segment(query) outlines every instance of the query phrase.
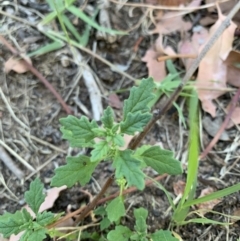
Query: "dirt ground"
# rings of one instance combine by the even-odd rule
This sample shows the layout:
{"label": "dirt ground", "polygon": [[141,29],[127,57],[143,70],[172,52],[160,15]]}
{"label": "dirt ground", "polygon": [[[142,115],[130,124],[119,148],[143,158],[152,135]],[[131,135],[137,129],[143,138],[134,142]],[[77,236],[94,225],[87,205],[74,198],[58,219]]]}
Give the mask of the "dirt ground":
{"label": "dirt ground", "polygon": [[[14,212],[19,209],[25,204],[23,196],[31,181],[38,176],[43,182],[46,190],[50,188],[50,182],[56,167],[65,164],[66,155],[88,152],[88,150],[78,150],[69,148],[68,143],[61,139],[59,119],[67,115],[52,93],[30,72],[20,74],[13,71],[7,74],[4,70],[4,64],[13,55],[5,45],[0,44],[0,85],[1,89],[0,106],[0,136],[2,153],[7,153],[14,164],[13,171],[4,163],[2,154],[0,165],[1,174],[0,213],[9,212]],[[124,5],[118,12],[116,4],[111,3],[110,19],[113,29],[132,29],[128,35],[119,37],[113,43],[97,39],[96,31],[92,30],[87,47],[103,58],[116,65],[126,68],[126,72],[135,79],[140,79],[149,75],[146,65],[141,59],[147,50],[154,42],[157,36],[146,34],[143,24],[138,24],[145,10],[141,8],[133,9]],[[66,102],[75,116],[79,117],[87,114],[90,119],[93,115],[88,90],[82,77],[78,78],[79,68],[73,61],[67,45],[59,50],[32,58],[33,65],[53,86]],[[29,53],[48,43],[49,39],[35,28],[8,16],[13,15],[26,21],[37,21],[41,15],[48,13],[49,8],[45,1],[17,0],[0,2],[0,7],[7,15],[0,14],[0,32],[17,50]],[[229,138],[227,141],[218,141],[213,150],[204,160],[200,162],[198,180],[197,197],[205,187],[217,190],[239,183],[240,179],[239,170],[239,130],[237,126],[226,131]],[[163,192],[154,186],[149,186],[142,192],[135,192],[126,196],[126,209],[130,208],[123,223],[130,227],[134,226],[131,216],[132,208],[142,206],[148,209],[149,213],[148,222],[150,231],[169,228],[172,211],[166,212],[169,207],[167,199]],[[143,142],[153,144],[157,143],[168,149],[173,150],[180,161],[186,166],[186,154],[189,130],[180,125],[177,111],[173,108],[151,131]],[[113,71],[104,63],[93,56],[80,51],[84,59],[98,78],[97,85],[101,92],[103,108],[109,104],[110,94],[116,92],[119,99],[115,104],[116,117],[121,117],[121,103],[128,95],[128,90],[134,85],[133,81],[120,74]],[[239,221],[229,226],[194,224],[186,225],[173,229],[184,240],[192,241],[203,240],[233,241],[239,240],[240,234]],[[78,184],[72,188],[62,191],[51,211],[56,212],[66,211],[67,207],[71,205],[72,210],[76,210],[84,201],[88,200]],[[91,181],[84,189],[95,196],[107,178],[113,171],[108,163],[102,163],[95,172]],[[222,199],[214,208],[215,211],[229,215],[237,212],[240,207],[240,197],[238,192]],[[186,180],[186,169],[182,176],[165,177],[161,182],[170,193],[175,197],[174,186],[177,182]],[[175,47],[180,37],[179,32],[167,36],[167,40]],[[202,151],[212,138],[203,128],[202,137]],[[206,214],[208,218],[223,222],[229,222],[228,218],[220,215]],[[205,9],[191,15],[197,25],[200,16],[205,14]],[[218,100],[222,103],[230,102],[231,94],[226,94]],[[183,68],[179,61],[174,61],[177,67],[181,72]],[[157,174],[151,170],[145,171],[154,178]],[[107,193],[116,193],[116,187],[111,187]],[[96,1],[88,1],[89,6],[96,6]],[[222,121],[224,117],[223,112],[219,110],[219,117]],[[187,118],[187,108],[183,107],[183,114]],[[31,166],[29,167],[22,163],[22,158]],[[183,99],[179,98],[178,103],[182,103]],[[85,1],[77,1],[81,5]],[[206,116],[202,111],[202,117]]]}

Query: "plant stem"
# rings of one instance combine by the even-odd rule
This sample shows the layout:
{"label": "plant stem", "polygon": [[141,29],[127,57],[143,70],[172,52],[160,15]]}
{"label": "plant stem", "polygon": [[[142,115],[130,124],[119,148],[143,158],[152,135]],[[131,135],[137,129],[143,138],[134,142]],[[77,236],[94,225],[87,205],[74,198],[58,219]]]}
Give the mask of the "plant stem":
{"label": "plant stem", "polygon": [[212,47],[217,40],[222,34],[226,28],[230,25],[230,22],[233,17],[238,11],[240,8],[240,1],[238,1],[238,2],[233,8],[222,23],[209,40],[204,47],[197,58],[195,60],[190,67],[183,78],[181,83],[180,84],[165,104],[163,108],[164,109],[158,110],[157,114],[150,121],[143,131],[135,138],[132,141],[129,145],[130,149],[135,149],[140,143],[154,125],[155,124],[157,120],[161,119],[163,116],[172,105],[174,101],[178,98],[179,94],[182,92],[183,88],[187,82],[191,77],[197,69],[200,63],[206,54]]}

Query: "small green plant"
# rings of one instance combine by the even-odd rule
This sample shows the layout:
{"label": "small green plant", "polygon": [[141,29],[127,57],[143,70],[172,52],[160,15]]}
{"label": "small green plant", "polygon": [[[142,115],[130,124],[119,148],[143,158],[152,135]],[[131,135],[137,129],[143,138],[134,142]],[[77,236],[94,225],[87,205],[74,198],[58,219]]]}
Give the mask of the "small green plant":
{"label": "small green plant", "polygon": [[[61,127],[63,138],[69,141],[71,147],[83,147],[92,148],[90,156],[82,155],[74,157],[67,157],[67,164],[56,169],[55,174],[51,181],[51,185],[58,187],[65,185],[71,187],[79,182],[82,186],[89,182],[94,171],[98,164],[102,161],[110,161],[114,169],[114,179],[111,175],[99,195],[103,195],[107,187],[115,180],[120,187],[120,195],[108,203],[105,210],[106,214],[106,218],[102,221],[101,225],[105,225],[112,223],[119,223],[120,218],[125,215],[124,199],[122,193],[127,187],[133,186],[140,190],[144,189],[146,176],[143,171],[146,166],[151,167],[160,174],[165,173],[172,175],[182,174],[182,170],[180,162],[173,157],[173,152],[162,149],[158,146],[144,145],[137,149],[129,149],[121,150],[125,143],[124,138],[124,134],[133,135],[137,132],[141,132],[148,123],[152,117],[150,110],[151,106],[150,103],[155,97],[154,92],[156,88],[152,78],[142,80],[139,86],[132,88],[128,99],[124,101],[123,112],[123,119],[118,123],[115,122],[113,110],[109,107],[106,108],[101,119],[103,126],[99,126],[95,120],[90,121],[84,115],[79,119],[73,116],[60,119]],[[42,192],[43,186],[37,178],[30,186],[30,191],[25,194],[26,201],[33,210],[36,215],[36,220],[34,221],[30,214],[24,209],[13,214],[6,213],[0,219],[0,231],[6,237],[26,230],[20,241],[34,240],[32,236],[39,231],[39,241],[43,240],[46,233],[54,233],[47,229],[48,225],[56,220],[53,214],[48,212],[38,213],[39,208],[44,199]],[[134,210],[136,221],[135,231],[133,232],[126,227],[117,224],[114,230],[109,232],[108,237],[110,241],[119,233],[127,229],[131,240],[161,240],[162,233],[167,232],[163,235],[169,235],[168,231],[161,231],[148,235],[145,221],[147,216],[147,211],[143,209]],[[77,223],[81,221],[82,218],[80,214]],[[94,202],[91,207],[94,208],[95,204]],[[127,240],[125,237],[120,240]]]}

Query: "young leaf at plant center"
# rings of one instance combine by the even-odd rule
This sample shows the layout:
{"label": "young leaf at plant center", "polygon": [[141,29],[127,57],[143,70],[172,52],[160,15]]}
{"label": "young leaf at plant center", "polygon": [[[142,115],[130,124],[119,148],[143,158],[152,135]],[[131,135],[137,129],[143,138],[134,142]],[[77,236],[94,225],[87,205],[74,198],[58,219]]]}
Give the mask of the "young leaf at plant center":
{"label": "young leaf at plant center", "polygon": [[126,117],[125,121],[121,122],[120,125],[121,129],[121,133],[125,133],[130,135],[134,135],[136,131],[142,131],[143,129],[150,120],[152,116],[152,114],[148,113],[141,113],[139,110],[138,112],[132,113],[128,113],[127,117]]}
{"label": "young leaf at plant center", "polygon": [[173,154],[171,151],[166,150],[162,149],[158,146],[152,146],[143,152],[140,157],[146,164],[146,165],[151,167],[160,174],[167,173],[171,175],[175,175],[180,174],[182,173],[182,169],[181,164],[178,160],[174,159]]}
{"label": "young leaf at plant center", "polygon": [[113,127],[114,121],[114,113],[111,107],[108,106],[107,109],[104,110],[103,117],[102,116],[101,120],[105,128],[111,129]]}
{"label": "young leaf at plant center", "polygon": [[53,186],[59,187],[63,185],[67,185],[68,187],[72,187],[76,182],[80,182],[81,185],[86,185],[84,184],[88,183],[95,168],[97,166],[98,162],[91,162],[89,157],[82,155],[81,155],[77,157],[67,157],[67,164],[56,169],[55,171],[55,175],[52,179],[51,184]]}
{"label": "young leaf at plant center", "polygon": [[[73,116],[69,115],[69,116],[65,118],[61,118],[60,121],[61,124],[64,128],[64,130],[67,130],[72,132],[72,136],[68,135],[67,137],[65,134],[65,137],[71,138],[71,137],[78,140],[83,140],[87,143],[93,140],[96,136],[94,132],[91,130],[94,128],[98,128],[98,126],[95,120],[94,119],[91,123],[85,116],[83,116],[79,119]],[[66,139],[70,141],[72,140],[70,139]]]}
{"label": "young leaf at plant center", "polygon": [[132,233],[132,231],[128,228],[124,226],[123,226],[120,225],[115,227],[115,230],[110,231],[107,236],[108,241],[128,241]]}
{"label": "young leaf at plant center", "polygon": [[139,161],[133,157],[132,152],[132,151],[127,149],[123,151],[119,151],[114,160],[113,165],[116,169],[115,174],[118,179],[125,177],[128,183],[128,186],[136,186],[139,190],[143,190],[145,185],[144,180],[144,174],[141,169],[140,165],[141,165],[140,161]]}
{"label": "young leaf at plant center", "polygon": [[25,200],[34,213],[37,214],[41,205],[44,201],[45,200],[45,196],[43,193],[43,185],[40,180],[40,179],[36,178],[33,182],[31,182],[29,191],[25,192],[24,199],[25,197]]}
{"label": "young leaf at plant center", "polygon": [[9,213],[8,212],[0,216],[0,233],[2,233],[6,239],[8,237],[12,234],[17,234],[22,231],[26,229],[25,223],[27,226],[28,224],[25,219],[25,218],[20,211],[18,211],[13,214]]}
{"label": "young leaf at plant center", "polygon": [[44,226],[45,226],[51,223],[55,220],[54,214],[50,212],[45,211],[42,213],[38,213],[36,217],[36,221],[39,225]]}
{"label": "young leaf at plant center", "polygon": [[123,200],[124,199],[120,196],[118,196],[118,197],[109,202],[109,203],[106,208],[107,215],[108,219],[112,222],[115,222],[119,220],[120,218],[121,217],[125,215],[125,208]]}
{"label": "young leaf at plant center", "polygon": [[153,91],[155,87],[155,85],[152,78],[147,78],[149,79],[143,79],[138,87],[134,87],[130,90],[130,94],[128,99],[124,101],[123,114],[123,121],[125,121],[127,117],[128,114],[131,113],[133,114],[139,111],[143,113],[147,112],[151,109],[147,106],[149,102],[154,99],[154,96]]}
{"label": "young leaf at plant center", "polygon": [[106,158],[109,150],[110,148],[110,146],[108,142],[104,140],[100,141],[94,145],[94,149],[91,152],[91,159],[90,157],[91,162],[95,162],[100,161]]}
{"label": "young leaf at plant center", "polygon": [[168,230],[160,230],[156,232],[151,235],[151,237],[152,241],[180,241],[177,238],[173,237],[170,231]]}
{"label": "young leaf at plant center", "polygon": [[143,234],[147,234],[147,227],[146,220],[148,215],[148,211],[147,210],[143,208],[138,208],[140,209],[134,209],[134,216],[136,220],[136,223],[135,228],[137,232]]}
{"label": "young leaf at plant center", "polygon": [[27,230],[26,230],[22,236],[21,235],[20,241],[28,241],[32,240],[37,241],[42,241],[46,238],[46,234],[45,234],[47,230],[43,229],[33,230],[29,229]]}
{"label": "young leaf at plant center", "polygon": [[118,146],[120,147],[124,146],[125,142],[124,137],[120,134],[116,134],[112,139],[113,143]]}

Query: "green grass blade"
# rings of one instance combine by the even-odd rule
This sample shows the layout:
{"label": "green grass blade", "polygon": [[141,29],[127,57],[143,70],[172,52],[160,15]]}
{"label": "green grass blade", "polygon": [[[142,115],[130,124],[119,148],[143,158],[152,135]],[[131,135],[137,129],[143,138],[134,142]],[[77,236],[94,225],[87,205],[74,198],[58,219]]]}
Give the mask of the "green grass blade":
{"label": "green grass blade", "polygon": [[231,194],[240,190],[240,183],[232,186],[219,191],[217,191],[215,192],[200,198],[193,200],[186,201],[183,205],[183,208],[198,204],[209,201],[220,198],[227,196]]}
{"label": "green grass blade", "polygon": [[39,56],[53,51],[57,50],[61,48],[65,45],[65,43],[61,41],[56,41],[52,43],[51,43],[28,54],[29,57],[35,56]]}
{"label": "green grass blade", "polygon": [[69,11],[73,14],[81,19],[87,24],[100,31],[102,31],[111,34],[116,34],[123,35],[127,34],[127,32],[119,31],[106,28],[99,25],[93,20],[89,17],[82,11],[76,7],[72,5],[73,6],[70,6],[66,9]]}
{"label": "green grass blade", "polygon": [[183,222],[180,224],[183,225],[190,223],[195,223],[206,224],[221,225],[226,226],[224,225],[229,225],[232,223],[226,223],[220,222],[205,218],[193,218],[195,219],[191,219]]}
{"label": "green grass blade", "polygon": [[190,99],[189,111],[190,129],[189,147],[188,164],[188,170],[186,186],[184,192],[182,199],[182,204],[184,203],[189,194],[191,190],[195,186],[197,181],[198,167],[199,162],[198,158],[199,154],[199,133],[198,112],[198,97],[196,92],[194,88],[192,91],[192,96]]}

